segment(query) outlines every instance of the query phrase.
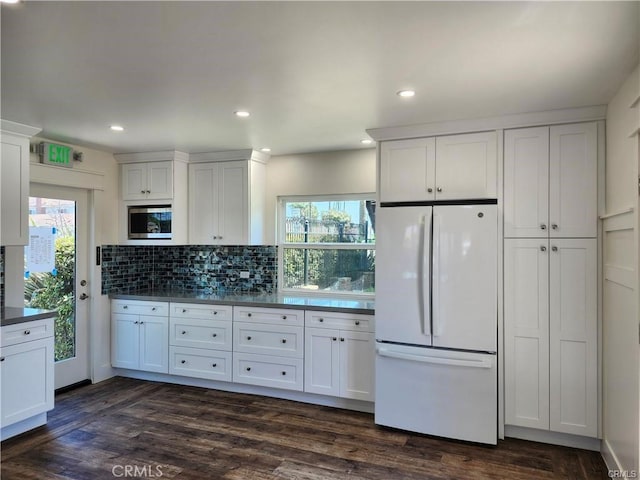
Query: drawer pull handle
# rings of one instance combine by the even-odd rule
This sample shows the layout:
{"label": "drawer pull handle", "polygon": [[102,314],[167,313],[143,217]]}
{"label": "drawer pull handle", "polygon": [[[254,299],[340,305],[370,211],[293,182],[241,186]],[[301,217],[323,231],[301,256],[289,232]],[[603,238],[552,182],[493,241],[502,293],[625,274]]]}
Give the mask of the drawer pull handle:
{"label": "drawer pull handle", "polygon": [[128,307],[129,306],[125,305],[121,308],[126,309],[128,309]]}
{"label": "drawer pull handle", "polygon": [[185,364],[186,362],[186,360],[181,360],[181,364]]}
{"label": "drawer pull handle", "polygon": [[286,342],[286,339],[282,339],[282,343],[285,344],[286,344],[287,340]]}
{"label": "drawer pull handle", "polygon": [[253,315],[249,312],[248,314],[247,312],[247,316],[250,317]]}
{"label": "drawer pull handle", "polygon": [[319,318],[319,322],[322,323],[324,322],[324,319],[323,318]]}
{"label": "drawer pull handle", "polygon": [[249,340],[249,341],[253,338],[251,336],[247,336],[247,340]]}
{"label": "drawer pull handle", "polygon": [[25,335],[29,335],[31,333],[30,330],[25,330],[24,333]]}
{"label": "drawer pull handle", "polygon": [[356,320],[355,323],[356,327],[358,325],[360,325],[360,321]]}
{"label": "drawer pull handle", "polygon": [[251,367],[246,367],[246,371],[250,371],[251,369]]}
{"label": "drawer pull handle", "polygon": [[218,311],[213,311],[213,315],[217,315],[218,313]]}
{"label": "drawer pull handle", "polygon": [[332,339],[333,341],[337,341],[337,337],[332,337]]}
{"label": "drawer pull handle", "polygon": [[187,309],[182,309],[182,313],[186,313],[187,311]]}
{"label": "drawer pull handle", "polygon": [[213,333],[212,335],[213,337],[217,337],[217,333]]}
{"label": "drawer pull handle", "polygon": [[345,340],[345,338],[341,337],[340,340],[342,342],[346,341]]}
{"label": "drawer pull handle", "polygon": [[216,362],[215,364],[214,362],[212,365],[213,368],[216,368],[217,366]]}
{"label": "drawer pull handle", "polygon": [[286,371],[282,371],[282,374],[283,376],[286,375]]}
{"label": "drawer pull handle", "polygon": [[185,331],[180,332],[183,334],[181,335],[184,335],[188,332]]}
{"label": "drawer pull handle", "polygon": [[4,362],[5,361],[5,357],[0,357],[0,362]]}

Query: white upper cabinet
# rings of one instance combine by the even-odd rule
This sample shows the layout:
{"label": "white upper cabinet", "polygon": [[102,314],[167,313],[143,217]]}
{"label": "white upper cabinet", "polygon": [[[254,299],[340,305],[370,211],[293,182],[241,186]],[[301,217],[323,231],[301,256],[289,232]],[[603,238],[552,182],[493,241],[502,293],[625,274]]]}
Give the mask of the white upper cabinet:
{"label": "white upper cabinet", "polygon": [[435,138],[420,138],[416,139],[382,142],[380,149],[380,196],[382,202],[397,202],[423,200],[435,200]]}
{"label": "white upper cabinet", "polygon": [[467,199],[496,198],[497,194],[497,136],[496,131],[488,132],[446,136],[436,138],[436,197],[440,200]]}
{"label": "white upper cabinet", "polygon": [[381,202],[401,202],[493,198],[497,197],[497,137],[496,132],[477,133],[436,137],[388,141],[382,142],[380,148],[380,161],[379,186]]}
{"label": "white upper cabinet", "polygon": [[550,127],[550,181],[549,192],[550,198],[549,211],[550,237],[597,237],[597,123],[582,123]]}
{"label": "white upper cabinet", "polygon": [[1,120],[0,183],[0,202],[1,206],[0,229],[0,245],[7,246],[18,246],[29,245],[28,227],[29,167],[29,138],[40,131],[36,128]]}
{"label": "white upper cabinet", "polygon": [[[194,244],[241,245],[262,243],[264,230],[265,190],[266,171],[265,162],[269,157],[250,151],[226,152],[228,158],[246,158],[242,160],[224,161],[224,154],[202,154],[192,155],[189,171],[189,243]],[[256,161],[252,157],[259,157],[261,161]]]}
{"label": "white upper cabinet", "polygon": [[597,237],[597,126],[595,122],[509,130],[505,132],[505,150],[504,225],[506,237]]}
{"label": "white upper cabinet", "polygon": [[122,189],[122,200],[147,200],[169,199],[173,198],[173,161],[162,161],[160,162],[137,163],[123,164],[121,173]]}

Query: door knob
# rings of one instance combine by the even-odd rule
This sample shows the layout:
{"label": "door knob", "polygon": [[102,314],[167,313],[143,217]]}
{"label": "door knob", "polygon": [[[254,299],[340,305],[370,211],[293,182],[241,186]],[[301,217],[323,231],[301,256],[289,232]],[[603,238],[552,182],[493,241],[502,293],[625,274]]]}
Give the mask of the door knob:
{"label": "door knob", "polygon": [[85,286],[87,285],[87,281],[83,279],[84,280],[81,280],[80,284],[81,286]]}
{"label": "door knob", "polygon": [[90,297],[85,293],[83,292],[79,297],[80,300],[85,300]]}

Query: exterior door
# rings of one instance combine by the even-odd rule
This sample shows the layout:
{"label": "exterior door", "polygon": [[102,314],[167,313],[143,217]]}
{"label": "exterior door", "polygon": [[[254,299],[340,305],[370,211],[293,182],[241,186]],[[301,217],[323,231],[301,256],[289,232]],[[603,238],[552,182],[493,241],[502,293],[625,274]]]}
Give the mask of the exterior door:
{"label": "exterior door", "polygon": [[55,389],[60,388],[90,379],[88,348],[88,316],[90,299],[87,294],[89,288],[87,283],[88,273],[88,200],[89,196],[87,190],[36,184],[30,184],[29,225],[36,227],[52,227],[56,250],[54,270],[47,272],[32,272],[27,255],[25,265],[25,305],[38,308],[55,309],[59,312],[55,322]]}

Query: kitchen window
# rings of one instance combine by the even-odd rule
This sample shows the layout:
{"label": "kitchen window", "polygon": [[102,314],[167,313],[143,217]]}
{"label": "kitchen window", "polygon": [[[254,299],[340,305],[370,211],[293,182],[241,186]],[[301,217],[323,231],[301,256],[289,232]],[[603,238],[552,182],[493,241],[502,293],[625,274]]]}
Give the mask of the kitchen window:
{"label": "kitchen window", "polygon": [[282,197],[279,202],[279,287],[282,292],[293,293],[370,296],[375,293],[375,201],[372,195],[300,197]]}

